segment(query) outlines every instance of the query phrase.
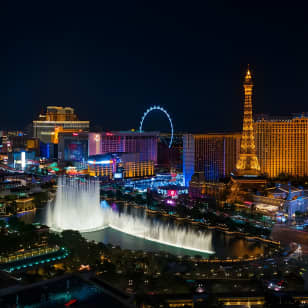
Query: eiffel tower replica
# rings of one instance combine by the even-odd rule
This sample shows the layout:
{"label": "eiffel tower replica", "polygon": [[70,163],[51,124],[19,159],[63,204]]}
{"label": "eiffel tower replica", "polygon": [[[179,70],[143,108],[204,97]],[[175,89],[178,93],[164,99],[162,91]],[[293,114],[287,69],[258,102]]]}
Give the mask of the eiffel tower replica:
{"label": "eiffel tower replica", "polygon": [[243,125],[240,148],[240,153],[239,158],[237,162],[235,171],[231,175],[231,193],[232,189],[236,195],[236,192],[248,192],[254,189],[260,189],[265,186],[267,181],[265,177],[261,175],[260,171],[260,167],[256,153],[253,125],[252,106],[252,93],[253,85],[252,78],[250,70],[248,66],[244,82],[244,95],[245,93],[244,106]]}

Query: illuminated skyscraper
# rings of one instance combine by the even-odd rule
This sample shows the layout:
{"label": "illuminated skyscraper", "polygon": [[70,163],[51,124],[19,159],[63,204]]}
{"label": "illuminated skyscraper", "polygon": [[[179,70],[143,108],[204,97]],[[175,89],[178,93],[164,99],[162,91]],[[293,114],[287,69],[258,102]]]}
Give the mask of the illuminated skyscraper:
{"label": "illuminated skyscraper", "polygon": [[41,141],[45,143],[58,143],[58,132],[89,132],[90,121],[79,121],[75,113],[73,108],[69,107],[48,106],[45,114],[40,114],[38,120],[33,120],[33,137],[37,138]]}
{"label": "illuminated skyscraper", "polygon": [[262,173],[266,173],[271,178],[284,174],[294,176],[308,176],[308,116],[303,114],[283,119],[275,118],[271,118],[264,116],[255,121],[254,126],[255,133],[257,154],[259,159]]}
{"label": "illuminated skyscraper", "polygon": [[206,181],[217,181],[221,178],[228,177],[230,176],[231,171],[235,169],[236,163],[239,157],[241,133],[210,133],[208,134],[187,134],[183,135],[183,171],[185,183],[187,187],[193,174],[197,172],[203,172]]}
{"label": "illuminated skyscraper", "polygon": [[260,173],[260,167],[256,153],[255,143],[254,136],[253,119],[252,114],[252,94],[253,84],[251,74],[248,67],[245,78],[244,85],[244,91],[245,97],[244,102],[244,106],[243,127],[241,140],[240,155],[239,159],[237,162],[236,167],[237,175],[242,176],[258,176]]}

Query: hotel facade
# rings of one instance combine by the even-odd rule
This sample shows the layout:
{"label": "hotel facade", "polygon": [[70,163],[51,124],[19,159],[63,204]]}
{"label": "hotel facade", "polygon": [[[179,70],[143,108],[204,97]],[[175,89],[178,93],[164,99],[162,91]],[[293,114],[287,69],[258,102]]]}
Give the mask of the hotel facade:
{"label": "hotel facade", "polygon": [[266,174],[269,178],[274,178],[282,174],[301,177],[308,176],[308,116],[303,114],[284,119],[277,119],[266,116],[259,116],[254,123],[254,127],[256,150],[262,173]]}
{"label": "hotel facade", "polygon": [[33,137],[38,139],[42,142],[46,143],[51,143],[58,144],[58,132],[89,132],[90,122],[88,121],[82,121],[78,120],[77,116],[74,111],[74,109],[70,107],[48,106],[45,114],[40,114],[38,120],[33,120]]}
{"label": "hotel facade", "polygon": [[139,153],[139,161],[153,161],[154,164],[157,164],[157,146],[159,134],[158,132],[143,132],[121,131],[113,131],[111,132],[89,133],[89,155],[97,155],[109,153]]}
{"label": "hotel facade", "polygon": [[[260,165],[260,173],[266,175],[270,178],[275,178],[282,174],[290,176],[299,177],[308,176],[308,115],[302,114],[286,118],[276,118],[265,115],[257,115],[254,124],[254,134],[257,157]],[[240,133],[233,134],[208,134],[192,135],[186,134],[183,138],[183,171],[187,186],[192,175],[196,172],[204,172],[206,181],[216,181],[220,178],[229,176],[232,171],[236,168],[236,164],[240,151]]]}
{"label": "hotel facade", "polygon": [[90,176],[94,176],[112,179],[135,178],[146,177],[154,175],[154,162],[150,160],[148,161],[141,161],[139,153],[106,153],[108,154],[96,155],[90,156],[88,162],[88,173]]}
{"label": "hotel facade", "polygon": [[228,177],[235,167],[239,157],[241,134],[237,133],[214,134],[208,133],[210,134],[187,134],[183,135],[183,169],[185,184],[187,187],[192,176],[196,172],[204,172],[205,180],[214,182],[217,181],[221,178]]}

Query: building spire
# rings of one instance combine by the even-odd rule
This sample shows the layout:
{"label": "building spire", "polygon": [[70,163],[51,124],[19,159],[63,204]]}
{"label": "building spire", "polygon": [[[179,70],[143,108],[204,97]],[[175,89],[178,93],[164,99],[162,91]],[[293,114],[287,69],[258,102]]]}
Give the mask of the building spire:
{"label": "building spire", "polygon": [[252,77],[251,75],[249,63],[248,65],[245,78],[245,83],[251,83],[252,85]]}
{"label": "building spire", "polygon": [[245,94],[244,105],[243,128],[242,132],[240,152],[240,156],[236,166],[237,172],[241,175],[258,175],[260,171],[260,166],[256,154],[253,126],[252,105],[252,93],[253,85],[251,73],[250,73],[249,64],[248,66],[244,82],[244,90]]}

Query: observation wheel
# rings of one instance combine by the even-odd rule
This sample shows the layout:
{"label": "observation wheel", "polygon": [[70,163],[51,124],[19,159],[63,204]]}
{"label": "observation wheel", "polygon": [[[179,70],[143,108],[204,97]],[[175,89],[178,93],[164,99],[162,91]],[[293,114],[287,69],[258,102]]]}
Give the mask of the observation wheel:
{"label": "observation wheel", "polygon": [[146,110],[143,115],[140,122],[139,131],[141,132],[143,131],[142,128],[144,120],[151,111],[157,110],[163,112],[167,117],[168,118],[171,130],[171,138],[169,144],[169,148],[171,148],[173,140],[173,136],[174,132],[173,124],[171,118],[169,114],[163,107],[159,106],[152,106]]}

